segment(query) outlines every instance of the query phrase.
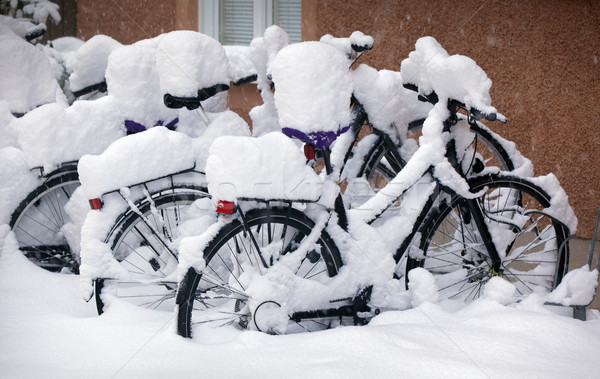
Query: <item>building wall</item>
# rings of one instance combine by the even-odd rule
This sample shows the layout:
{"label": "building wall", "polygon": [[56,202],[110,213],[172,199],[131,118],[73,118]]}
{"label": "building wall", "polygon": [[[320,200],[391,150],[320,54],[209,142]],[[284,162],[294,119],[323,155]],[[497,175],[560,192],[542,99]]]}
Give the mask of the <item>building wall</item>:
{"label": "building wall", "polygon": [[150,38],[169,31],[185,29],[197,30],[198,2],[189,0],[173,0],[169,1],[153,0],[133,0],[121,1],[99,0],[77,0],[77,37],[86,40],[97,34],[106,34],[126,45],[146,38]]}
{"label": "building wall", "polygon": [[[459,2],[411,0],[400,1],[380,0],[367,2],[356,0],[303,0],[303,40],[314,40],[327,33],[346,37],[355,29],[374,36],[376,46],[360,60],[379,69],[399,70],[400,63],[414,47],[415,42],[420,36],[433,35],[450,54],[462,54],[473,58],[487,73],[493,82],[491,93],[495,107],[509,119],[507,124],[491,123],[491,127],[507,139],[515,141],[519,150],[533,161],[537,176],[552,173],[558,177],[566,191],[580,221],[577,233],[583,237],[591,237],[595,210],[600,204],[600,92],[600,75],[598,61],[600,57],[600,2],[592,0],[508,0],[463,0]],[[93,0],[78,0],[77,36],[86,40],[98,33],[107,34],[123,43],[129,43],[176,29],[197,29],[197,0],[175,0],[168,2],[156,0],[125,1]],[[251,101],[231,106],[244,115],[258,100],[258,96]],[[236,97],[248,100],[248,95]]]}
{"label": "building wall", "polygon": [[310,28],[311,39],[327,33],[337,36],[347,36],[356,29],[374,37],[374,48],[360,60],[379,69],[399,70],[400,62],[413,50],[415,41],[422,36],[434,36],[450,54],[462,54],[472,58],[484,69],[493,82],[491,93],[494,106],[508,118],[508,124],[490,123],[491,128],[508,139],[514,141],[521,152],[533,161],[536,175],[555,174],[566,191],[579,219],[578,236],[591,237],[596,210],[600,203],[600,80],[600,2],[580,0],[563,1],[557,0],[536,1],[468,0],[451,2],[414,0],[394,1],[325,0],[317,2],[309,1],[310,24],[315,24],[317,28]]}

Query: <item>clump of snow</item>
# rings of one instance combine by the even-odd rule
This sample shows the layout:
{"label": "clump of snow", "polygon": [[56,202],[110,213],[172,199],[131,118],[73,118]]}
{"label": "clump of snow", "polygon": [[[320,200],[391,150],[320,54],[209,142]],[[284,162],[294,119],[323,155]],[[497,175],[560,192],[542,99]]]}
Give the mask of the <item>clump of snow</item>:
{"label": "clump of snow", "polygon": [[352,80],[349,68],[350,62],[344,54],[332,46],[318,42],[303,42],[285,47],[278,53],[269,68],[275,87],[275,103],[278,111],[281,126],[299,130],[305,133],[324,131],[338,132],[342,128],[350,124],[350,101],[352,93]]}
{"label": "clump of snow", "polygon": [[546,298],[546,302],[568,306],[578,305],[581,306],[588,306],[594,298],[598,283],[598,269],[591,270],[587,265],[578,269],[568,272],[557,287]]}
{"label": "clump of snow", "polygon": [[252,62],[256,70],[257,78],[257,86],[263,100],[263,104],[255,107],[248,113],[252,120],[253,135],[258,136],[274,131],[280,130],[278,113],[275,104],[274,95],[272,87],[273,83],[267,73],[269,65],[279,51],[290,43],[289,35],[283,29],[274,24],[265,30],[263,37],[254,38],[251,43],[249,49]]}
{"label": "clump of snow", "polygon": [[72,73],[69,78],[71,90],[75,92],[89,86],[103,82],[105,79],[105,75],[108,62],[108,58],[111,52],[117,48],[122,46],[122,44],[110,37],[105,35],[95,35],[81,46],[77,51],[71,65]]}
{"label": "clump of snow", "polygon": [[10,146],[0,149],[0,162],[3,162],[0,166],[0,183],[3,183],[0,187],[0,224],[9,223],[12,213],[23,199],[36,187],[41,184],[41,181],[36,173],[31,171],[26,161],[27,156],[20,150]]}
{"label": "clump of snow", "polygon": [[189,31],[175,31],[164,35],[158,45],[156,52],[156,66],[160,76],[160,86],[162,94],[168,93],[178,97],[194,97],[198,96],[198,90],[220,84],[229,84],[229,67],[225,51],[219,42],[210,37],[197,32]]}
{"label": "clump of snow", "polygon": [[[194,167],[195,163],[195,149],[190,137],[182,133],[171,131],[161,126],[114,141],[101,155],[85,155],[79,160],[78,169],[81,182],[85,189],[88,198],[97,198],[108,191]],[[106,177],[106,173],[110,173],[110,177]]]}
{"label": "clump of snow", "polygon": [[250,55],[250,48],[246,46],[225,45],[227,46],[223,46],[225,50],[229,65],[229,77],[232,82],[236,82],[242,79],[245,79],[257,74],[256,69],[253,64]]}
{"label": "clump of snow", "polygon": [[41,20],[39,25],[35,23],[30,20],[23,18],[15,18],[3,15],[0,15],[0,36],[5,37],[13,37],[24,40],[28,34],[33,33],[39,32],[41,30],[46,31],[46,26]]}
{"label": "clump of snow", "polygon": [[429,272],[422,268],[416,268],[408,272],[409,284],[409,291],[411,298],[411,305],[416,308],[426,302],[436,303],[438,299],[438,289],[436,285],[434,276]]}
{"label": "clump of snow", "polygon": [[[119,113],[119,109],[111,99],[107,97],[93,101],[77,101],[70,107],[66,108],[61,105],[53,103],[42,106],[13,121],[10,125],[17,136],[18,144],[25,154],[26,159],[30,167],[44,167],[49,171],[63,162],[77,160],[84,154],[97,154],[103,151],[112,141],[123,136],[125,132],[123,125],[123,120]],[[70,141],[66,145],[65,141]]]}
{"label": "clump of snow", "polygon": [[319,199],[322,180],[311,168],[306,165],[306,159],[295,143],[289,138],[279,132],[273,132],[258,138],[227,136],[217,138],[211,146],[206,166],[206,174],[209,190],[215,203],[221,200],[234,201],[238,198],[242,198],[306,200],[315,201]]}
{"label": "clump of snow", "polygon": [[415,48],[401,64],[401,71],[404,82],[418,86],[420,93],[429,94],[433,91],[442,99],[455,99],[465,104],[467,108],[473,107],[486,114],[495,113],[496,109],[491,106],[491,98],[489,93],[492,83],[483,70],[471,58],[460,55],[449,56],[445,49],[432,37],[422,37],[417,40]]}
{"label": "clump of snow", "polygon": [[516,290],[516,288],[514,284],[500,277],[496,276],[491,278],[484,287],[483,292],[483,298],[494,301],[501,304],[506,305],[514,302],[514,297]]}
{"label": "clump of snow", "polygon": [[328,44],[336,48],[344,53],[349,57],[355,53],[351,45],[355,45],[359,47],[373,47],[373,38],[359,31],[355,31],[347,38],[343,38],[335,37],[329,34],[324,35],[320,38],[320,42]]}
{"label": "clump of snow", "polygon": [[106,77],[109,95],[118,104],[120,112],[125,120],[131,120],[143,125],[148,129],[158,124],[165,125],[177,118],[177,110],[167,108],[164,104],[159,81],[156,58],[156,50],[152,47],[136,45],[130,45],[117,48],[109,55]]}
{"label": "clump of snow", "polygon": [[28,112],[38,106],[44,104],[59,101],[66,104],[66,100],[56,80],[53,68],[48,59],[42,51],[24,40],[16,38],[0,38],[0,79],[0,100],[8,101],[11,112],[23,114]]}
{"label": "clump of snow", "polygon": [[[43,23],[47,21],[48,17],[51,17],[54,22],[56,23],[60,22],[61,18],[59,11],[60,8],[59,5],[51,1],[45,0],[38,0],[36,1],[29,1],[25,3],[22,9],[23,13],[31,18],[35,21],[39,23]],[[11,1],[11,6],[14,6],[15,1]]]}
{"label": "clump of snow", "polygon": [[432,105],[419,101],[415,93],[401,86],[403,82],[401,73],[387,70],[378,70],[363,64],[352,72],[355,97],[364,107],[374,127],[385,132],[398,143],[406,139],[408,123],[417,119],[425,118]]}
{"label": "clump of snow", "polygon": [[0,148],[16,145],[16,137],[11,129],[6,126],[15,119],[11,112],[9,102],[0,99],[0,133],[3,137],[0,141]]}

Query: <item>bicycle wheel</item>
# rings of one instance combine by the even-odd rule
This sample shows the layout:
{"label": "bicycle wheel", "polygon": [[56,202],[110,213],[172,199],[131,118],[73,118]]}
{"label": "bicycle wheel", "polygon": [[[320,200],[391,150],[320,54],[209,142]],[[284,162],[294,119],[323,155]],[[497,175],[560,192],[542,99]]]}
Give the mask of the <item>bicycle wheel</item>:
{"label": "bicycle wheel", "polygon": [[176,268],[178,263],[175,242],[178,236],[178,228],[187,218],[190,205],[198,199],[209,196],[205,188],[199,188],[195,190],[186,189],[181,192],[162,193],[154,196],[152,200],[142,199],[136,205],[137,210],[130,208],[117,219],[115,225],[106,237],[105,242],[110,244],[114,256],[128,276],[124,279],[104,278],[96,279],[94,293],[98,314],[103,314],[107,294],[114,296],[141,307],[159,310],[172,311],[175,305],[174,300],[177,287]]}
{"label": "bicycle wheel", "polygon": [[[376,192],[387,184],[405,166],[405,160],[399,154],[395,154],[391,151],[396,148],[383,140],[382,137],[372,147],[359,173],[359,177],[364,175],[370,185]],[[487,166],[495,166],[500,168],[504,171],[510,171],[514,169],[514,164],[502,144],[497,141],[489,131],[480,125],[476,124],[471,126],[471,130],[474,134],[474,138],[471,142],[471,147],[475,150],[482,161]],[[423,119],[418,122],[410,122],[408,130],[408,137],[412,139],[418,140],[421,134]],[[473,156],[465,156],[458,159],[468,159],[471,166],[478,164],[478,161],[473,159]],[[464,119],[458,122],[466,122]]]}
{"label": "bicycle wheel", "polygon": [[[474,134],[471,142],[470,147],[477,152],[487,167],[498,167],[503,171],[511,171],[515,168],[514,163],[506,150],[499,141],[497,141],[492,133],[484,126],[478,122],[476,124],[470,125],[470,129]],[[414,122],[409,124],[408,133],[408,137],[418,140],[421,134],[423,122]],[[472,155],[467,156],[459,157],[459,160],[468,160],[472,165],[477,163],[473,159]],[[466,119],[460,119],[458,123],[466,123]]]}
{"label": "bicycle wheel", "polygon": [[49,175],[46,181],[29,194],[19,205],[13,213],[9,225],[14,233],[20,249],[27,258],[40,267],[53,272],[61,272],[78,273],[78,264],[63,233],[62,228],[68,220],[64,207],[80,184],[75,165],[66,169],[62,169]]}
{"label": "bicycle wheel", "polygon": [[[486,190],[477,201],[485,219],[485,223],[502,260],[500,272],[493,272],[490,259],[484,246],[480,233],[470,215],[464,199],[456,197],[433,212],[423,225],[418,251],[409,251],[406,271],[416,267],[423,267],[434,274],[441,295],[447,298],[468,301],[480,297],[483,285],[492,277],[498,275],[515,284],[517,295],[521,297],[534,292],[549,292],[557,286],[566,272],[568,263],[568,244],[562,252],[557,251],[570,232],[564,225],[543,211],[550,206],[550,196],[541,189],[527,180],[515,177],[488,176],[472,181],[472,191]],[[404,277],[408,284],[408,274]]]}
{"label": "bicycle wheel", "polygon": [[[302,213],[293,209],[257,209],[246,213],[247,228],[237,219],[224,227],[220,231],[204,250],[205,269],[200,273],[191,268],[181,282],[178,297],[178,333],[185,337],[191,337],[193,327],[204,325],[234,325],[245,328],[251,323],[259,330],[270,332],[269,327],[261,327],[262,321],[250,314],[247,304],[249,300],[246,290],[248,284],[243,276],[269,267],[285,256],[295,258],[296,266],[293,271],[297,277],[315,281],[322,281],[337,274],[342,263],[339,253],[329,236],[323,231],[313,248],[302,256],[294,256],[296,249],[307,238],[315,224]],[[290,322],[287,331],[314,331],[328,328],[333,320],[315,317],[314,319]],[[277,308],[278,304],[274,302],[263,302],[265,308]]]}

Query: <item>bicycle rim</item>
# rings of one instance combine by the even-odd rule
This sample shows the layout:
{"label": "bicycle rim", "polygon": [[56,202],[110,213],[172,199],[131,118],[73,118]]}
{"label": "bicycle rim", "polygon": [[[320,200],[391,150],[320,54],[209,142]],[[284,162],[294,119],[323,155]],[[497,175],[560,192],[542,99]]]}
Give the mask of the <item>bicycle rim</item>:
{"label": "bicycle rim", "polygon": [[[471,142],[471,147],[478,153],[486,167],[498,167],[503,171],[510,171],[514,169],[514,164],[511,159],[510,156],[499,142],[495,140],[492,134],[486,129],[476,124],[471,126],[471,130],[474,134],[474,138]],[[408,132],[408,137],[416,140],[420,137],[422,128],[422,123],[411,123]],[[471,156],[458,157],[460,161],[465,160],[471,161],[474,158]],[[465,120],[461,120],[458,122],[466,122]]]}
{"label": "bicycle rim", "polygon": [[78,264],[63,233],[62,228],[69,220],[64,208],[74,192],[80,185],[77,172],[68,172],[48,180],[33,191],[22,202],[13,213],[10,225],[21,250],[28,259],[38,266],[52,272],[78,273]]}
{"label": "bicycle rim", "polygon": [[566,272],[568,261],[568,246],[560,253],[559,248],[568,235],[568,229],[543,211],[549,204],[550,197],[542,190],[524,179],[503,177],[490,177],[473,184],[473,191],[486,190],[478,201],[494,243],[502,259],[501,272],[494,272],[480,235],[461,198],[454,198],[452,202],[433,214],[422,229],[420,251],[409,253],[407,271],[415,267],[423,267],[435,275],[440,294],[445,298],[469,301],[481,296],[485,284],[494,276],[499,276],[509,281],[515,286],[516,296],[521,298],[533,293],[547,293],[557,286]]}
{"label": "bicycle rim", "polygon": [[123,215],[118,218],[119,222],[107,237],[106,242],[112,241],[111,248],[115,258],[127,273],[127,277],[118,279],[103,278],[96,280],[95,293],[98,314],[103,313],[107,295],[119,298],[137,306],[155,310],[172,311],[175,305],[174,299],[177,288],[176,268],[178,264],[176,242],[179,235],[178,227],[189,218],[190,206],[198,199],[209,195],[203,188],[195,192],[189,191],[164,194],[153,198],[151,202],[145,199],[136,204],[137,210],[130,209]]}
{"label": "bicycle rim", "polygon": [[[190,337],[192,333],[200,333],[203,329],[227,325],[243,328],[251,327],[272,334],[268,321],[269,312],[277,312],[279,304],[273,301],[267,301],[257,307],[268,310],[261,316],[251,315],[248,306],[249,299],[246,290],[251,282],[246,282],[249,276],[268,269],[277,262],[284,259],[296,261],[292,268],[296,277],[317,282],[322,282],[337,274],[341,261],[339,253],[327,234],[323,232],[315,245],[301,257],[293,254],[300,254],[296,250],[311,232],[315,224],[301,213],[291,209],[262,209],[249,212],[246,216],[248,229],[238,219],[224,227],[204,251],[205,268],[200,274],[191,268],[180,287],[181,298],[179,302],[178,331],[181,336]],[[289,320],[286,333],[294,332],[315,331],[329,328],[337,321],[324,318],[316,318],[297,322]]]}

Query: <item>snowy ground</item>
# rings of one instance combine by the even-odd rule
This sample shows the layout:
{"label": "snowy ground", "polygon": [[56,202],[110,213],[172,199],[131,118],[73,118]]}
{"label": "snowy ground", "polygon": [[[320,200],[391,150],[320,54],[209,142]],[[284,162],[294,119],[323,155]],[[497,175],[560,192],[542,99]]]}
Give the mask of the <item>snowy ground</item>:
{"label": "snowy ground", "polygon": [[600,347],[600,322],[597,311],[588,311],[588,321],[584,322],[569,318],[569,310],[551,309],[541,306],[533,297],[518,305],[505,306],[486,298],[465,306],[425,304],[413,310],[383,313],[365,327],[344,327],[317,333],[275,336],[223,327],[189,340],[178,336],[174,329],[174,314],[139,309],[116,301],[104,315],[97,316],[93,304],[82,301],[78,276],[49,273],[28,262],[11,244],[8,238],[0,258],[0,377],[12,378],[67,377],[103,378],[160,377],[262,378],[351,377],[389,378],[393,377],[496,378],[586,378],[597,377],[600,366],[595,357]]}

